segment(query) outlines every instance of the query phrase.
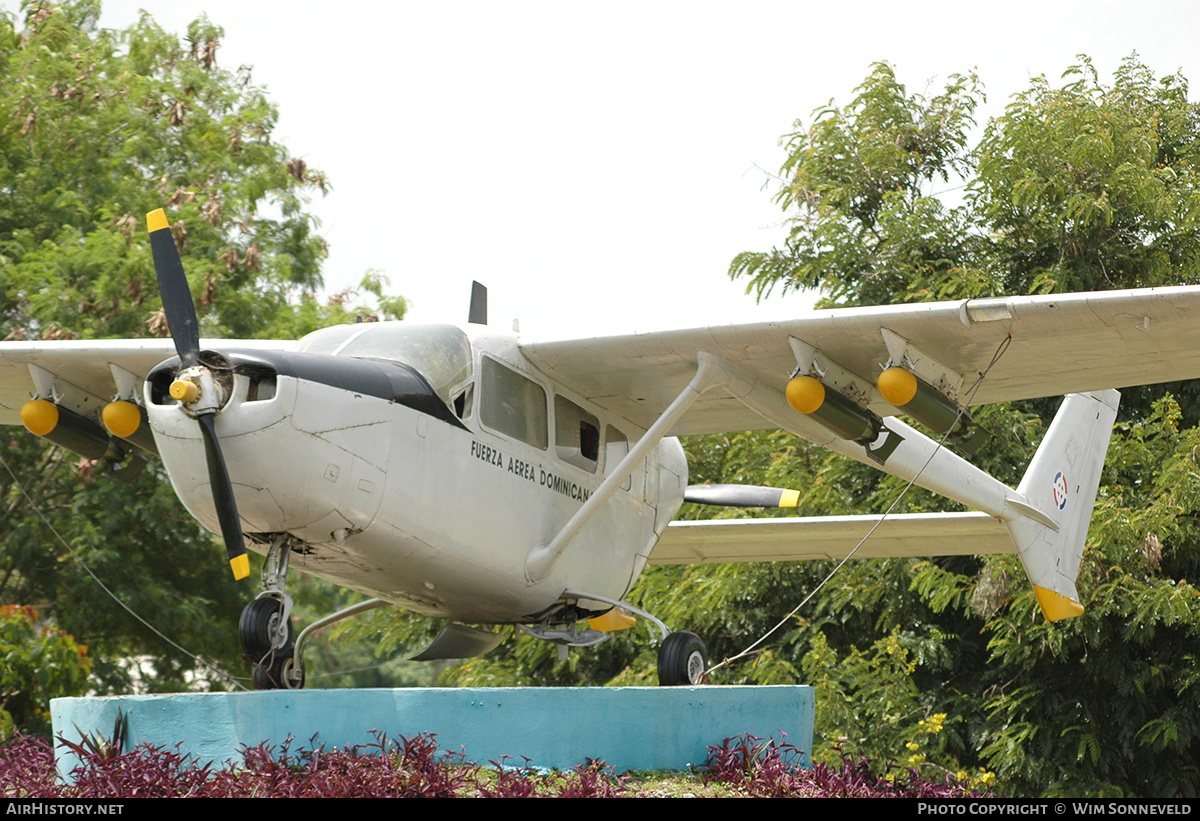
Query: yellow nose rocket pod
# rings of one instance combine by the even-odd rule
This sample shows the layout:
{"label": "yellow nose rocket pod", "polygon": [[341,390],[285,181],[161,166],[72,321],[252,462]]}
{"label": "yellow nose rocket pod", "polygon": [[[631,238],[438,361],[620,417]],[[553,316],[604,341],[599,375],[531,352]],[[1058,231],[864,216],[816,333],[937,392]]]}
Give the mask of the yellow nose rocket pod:
{"label": "yellow nose rocket pod", "polygon": [[973,454],[990,435],[987,430],[975,424],[969,414],[950,398],[905,368],[892,366],[883,371],[877,381],[879,392],[887,402],[937,433],[949,435],[949,441],[967,455]]}
{"label": "yellow nose rocket pod", "polygon": [[[901,437],[889,430],[877,414],[856,404],[838,391],[828,388],[819,380],[810,376],[795,376],[788,383],[785,390],[786,398],[793,409],[804,414],[841,438],[858,442],[864,445],[869,456],[877,462],[883,463],[901,441]],[[885,432],[888,437],[872,447]]]}
{"label": "yellow nose rocket pod", "polygon": [[856,405],[836,390],[828,389],[816,378],[808,376],[797,376],[789,381],[786,388],[786,396],[790,405],[799,412],[805,414],[842,438],[854,441],[871,442],[877,437],[883,424],[877,415]]}

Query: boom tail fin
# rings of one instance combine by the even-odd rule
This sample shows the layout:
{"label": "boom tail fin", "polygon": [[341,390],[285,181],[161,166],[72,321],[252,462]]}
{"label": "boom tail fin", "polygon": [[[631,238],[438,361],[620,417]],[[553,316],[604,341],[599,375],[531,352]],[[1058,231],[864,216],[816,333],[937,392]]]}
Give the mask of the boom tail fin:
{"label": "boom tail fin", "polygon": [[1005,522],[1045,616],[1051,622],[1083,614],[1075,584],[1120,396],[1115,389],[1092,393],[1067,395],[1019,485],[1018,492],[1032,508]]}

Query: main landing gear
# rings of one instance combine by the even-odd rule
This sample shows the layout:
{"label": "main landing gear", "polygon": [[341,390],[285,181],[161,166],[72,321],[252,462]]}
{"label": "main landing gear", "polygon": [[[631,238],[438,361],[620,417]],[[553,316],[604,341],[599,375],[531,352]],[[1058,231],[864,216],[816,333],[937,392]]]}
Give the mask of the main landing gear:
{"label": "main landing gear", "polygon": [[[663,638],[657,657],[657,672],[660,686],[697,686],[705,683],[708,670],[708,654],[704,643],[696,634],[685,631],[671,632],[666,625],[652,614],[625,602],[589,592],[569,589],[563,592],[564,597],[575,602],[581,599],[608,603],[622,611],[642,616],[658,627]],[[599,624],[600,619],[589,619],[589,629],[580,631],[572,624],[569,629],[557,629],[545,623],[531,627],[520,626],[524,632],[559,645],[560,658],[565,658],[569,646],[583,647],[595,645],[608,638],[607,628]]]}

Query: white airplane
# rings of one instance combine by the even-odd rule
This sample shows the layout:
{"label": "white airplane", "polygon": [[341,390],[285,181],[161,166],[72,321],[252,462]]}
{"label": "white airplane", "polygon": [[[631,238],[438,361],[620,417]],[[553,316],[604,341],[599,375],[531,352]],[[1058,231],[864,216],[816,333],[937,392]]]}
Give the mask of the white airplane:
{"label": "white airplane", "polygon": [[[262,593],[243,611],[238,634],[259,688],[304,686],[302,648],[311,631],[333,619],[385,603],[448,620],[447,627],[419,658],[463,658],[491,650],[504,636],[479,625],[513,625],[565,648],[592,645],[644,615],[662,631],[657,674],[664,685],[699,683],[708,665],[703,641],[688,631],[675,632],[625,600],[646,564],[842,558],[860,543],[876,517],[833,517],[671,522],[684,500],[743,506],[794,506],[797,493],[763,488],[689,485],[679,434],[780,428],[930,489],[978,512],[890,516],[854,554],[858,557],[1018,553],[1047,619],[1081,614],[1075,581],[1118,400],[1115,387],[1200,377],[1200,286],[821,311],[795,321],[532,343],[486,326],[482,300],[474,298],[468,327],[390,322],[327,327],[296,341],[199,340],[194,306],[164,213],[148,216],[156,270],[173,339],[0,343],[0,424],[23,424],[36,435],[121,471],[139,463],[137,451],[157,452],[182,504],[208,529],[223,536],[235,578],[250,574],[245,544],[265,556]],[[1017,489],[1010,488],[895,416],[903,411],[967,454],[984,439],[963,406],[1069,393]],[[293,635],[285,583],[289,561],[320,577],[376,597]]]}

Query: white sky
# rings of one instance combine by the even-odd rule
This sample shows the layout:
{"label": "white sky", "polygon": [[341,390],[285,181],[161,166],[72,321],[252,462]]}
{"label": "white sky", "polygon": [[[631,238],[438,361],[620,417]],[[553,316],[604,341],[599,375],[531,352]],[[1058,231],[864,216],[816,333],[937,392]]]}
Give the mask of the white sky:
{"label": "white sky", "polygon": [[282,113],[275,138],[330,177],[334,191],[313,205],[332,250],[324,275],[330,291],[356,283],[368,268],[382,269],[411,304],[410,320],[465,322],[471,279],[489,286],[492,323],[506,327],[518,316],[525,336],[569,336],[781,318],[805,311],[810,299],[778,296],[759,306],[725,275],[731,258],[742,250],[766,250],[783,237],[782,215],[762,186],[783,159],[778,137],[831,98],[845,104],[873,61],[888,60],[911,91],[940,90],[948,74],[976,69],[989,92],[988,114],[1040,73],[1056,80],[1079,52],[1090,54],[1105,75],[1135,49],[1158,75],[1179,70],[1200,85],[1200,54],[1195,45],[1200,4],[1181,2],[1063,2],[955,3],[669,2],[401,2],[347,3],[259,0],[106,0],[102,25],[125,28],[143,7],[166,29],[181,33],[201,12],[226,29],[218,64],[231,70],[246,62]]}

